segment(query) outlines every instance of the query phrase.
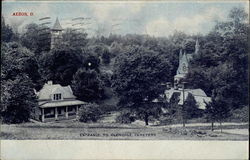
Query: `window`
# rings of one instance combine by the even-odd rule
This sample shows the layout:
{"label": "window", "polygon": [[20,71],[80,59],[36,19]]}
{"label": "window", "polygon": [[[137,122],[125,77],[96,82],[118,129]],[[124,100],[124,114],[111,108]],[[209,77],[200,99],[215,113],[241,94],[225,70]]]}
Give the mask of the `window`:
{"label": "window", "polygon": [[53,100],[61,100],[62,98],[61,94],[54,94],[53,96]]}

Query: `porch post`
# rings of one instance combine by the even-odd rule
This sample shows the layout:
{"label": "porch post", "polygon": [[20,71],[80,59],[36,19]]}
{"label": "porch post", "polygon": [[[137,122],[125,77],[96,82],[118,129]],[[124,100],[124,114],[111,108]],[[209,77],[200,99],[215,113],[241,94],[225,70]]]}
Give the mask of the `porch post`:
{"label": "porch post", "polygon": [[66,106],[66,108],[65,115],[68,120],[68,106]]}
{"label": "porch post", "polygon": [[57,106],[56,108],[55,106],[55,120],[59,119],[58,118]]}
{"label": "porch post", "polygon": [[78,120],[78,105],[76,105],[76,117]]}
{"label": "porch post", "polygon": [[42,121],[43,123],[45,118],[44,113],[44,108],[41,108],[42,114],[41,122]]}

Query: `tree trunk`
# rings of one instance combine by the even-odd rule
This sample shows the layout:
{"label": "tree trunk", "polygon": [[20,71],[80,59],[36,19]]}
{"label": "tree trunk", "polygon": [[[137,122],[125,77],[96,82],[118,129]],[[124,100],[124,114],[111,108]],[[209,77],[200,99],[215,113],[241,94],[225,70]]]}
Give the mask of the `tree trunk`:
{"label": "tree trunk", "polygon": [[145,124],[147,127],[148,123],[148,114],[146,114],[145,117],[144,121],[145,119]]}
{"label": "tree trunk", "polygon": [[214,122],[212,120],[211,125],[211,130],[214,131]]}

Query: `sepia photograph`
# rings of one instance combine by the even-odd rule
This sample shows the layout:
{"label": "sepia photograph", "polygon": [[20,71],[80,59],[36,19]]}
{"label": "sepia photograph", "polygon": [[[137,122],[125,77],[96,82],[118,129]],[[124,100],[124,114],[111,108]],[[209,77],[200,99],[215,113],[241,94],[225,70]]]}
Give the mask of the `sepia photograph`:
{"label": "sepia photograph", "polygon": [[133,2],[100,2],[77,1],[73,2],[47,1],[2,1],[1,34],[1,139],[6,140],[142,140],[236,140],[249,141],[248,89],[249,85],[248,74],[248,53],[249,13],[248,2],[244,1],[216,2],[199,2],[195,1],[179,2],[168,1],[150,2],[143,1]]}

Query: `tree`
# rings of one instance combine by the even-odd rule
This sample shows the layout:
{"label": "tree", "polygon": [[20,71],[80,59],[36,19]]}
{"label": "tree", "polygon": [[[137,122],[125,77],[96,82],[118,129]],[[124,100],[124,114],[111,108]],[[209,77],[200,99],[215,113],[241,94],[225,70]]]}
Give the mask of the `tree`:
{"label": "tree", "polygon": [[185,120],[197,117],[199,113],[199,111],[197,103],[193,95],[189,93],[188,94],[186,100],[184,102],[183,108],[182,110],[183,114],[184,118],[183,116],[184,120]]}
{"label": "tree", "polygon": [[1,23],[2,21],[1,26],[1,41],[4,42],[8,42],[12,41],[12,40],[15,35],[15,34],[12,29],[8,24],[5,24],[5,21],[3,16],[1,16]]}
{"label": "tree", "polygon": [[79,113],[80,116],[79,121],[82,122],[96,122],[101,116],[102,112],[99,105],[98,105],[94,103],[90,103],[86,105],[83,106],[85,107],[81,107]]}
{"label": "tree", "polygon": [[41,77],[38,71],[38,64],[35,56],[34,53],[25,47],[22,47],[19,43],[13,42],[9,42],[11,43],[3,43],[2,46],[1,50],[2,52],[1,56],[2,60],[1,69],[2,69],[1,76],[2,80],[10,80],[8,79],[14,80],[18,75],[27,74],[32,81],[35,85],[36,88],[40,86],[39,81]]}
{"label": "tree", "polygon": [[16,79],[12,80],[11,79],[2,81],[1,88],[2,89],[1,96],[1,115],[3,122],[8,123],[18,123],[27,122],[30,117],[31,117],[33,109],[36,105],[36,98],[33,89],[32,81],[30,79],[26,74],[22,74],[17,76]]}
{"label": "tree", "polygon": [[110,62],[110,54],[108,50],[105,50],[102,54],[102,62],[106,65],[108,65]]}
{"label": "tree", "polygon": [[64,33],[62,35],[62,41],[67,44],[71,47],[75,47],[84,48],[86,46],[88,42],[87,37],[87,33],[73,30],[74,29],[66,29]]}
{"label": "tree", "polygon": [[225,98],[221,97],[221,95],[215,95],[215,93],[212,97],[212,101],[209,103],[207,103],[205,112],[208,120],[211,121],[211,129],[213,132],[214,128],[214,123],[215,121],[219,121],[220,123],[221,133],[222,131],[222,121],[226,119],[230,114],[230,110],[228,106],[225,102]]}
{"label": "tree", "polygon": [[135,47],[128,50],[125,54],[119,55],[116,59],[114,73],[112,79],[112,86],[118,95],[120,99],[119,105],[124,108],[129,108],[133,110],[139,114],[144,116],[145,124],[148,125],[148,119],[150,115],[154,115],[153,112],[157,112],[157,106],[150,103],[161,94],[163,93],[164,89],[160,83],[167,82],[170,78],[170,72],[171,68],[167,59],[163,59],[158,53],[141,47]]}
{"label": "tree", "polygon": [[40,59],[39,62],[40,70],[39,70],[43,78],[43,81],[53,80],[56,83],[58,83],[62,85],[70,85],[74,75],[78,69],[84,66],[84,60],[83,53],[81,49],[72,47],[68,45],[61,44],[49,52],[43,54]]}
{"label": "tree", "polygon": [[75,73],[72,83],[72,88],[74,92],[75,95],[81,100],[88,102],[97,102],[102,99],[104,95],[103,94],[104,90],[103,89],[103,85],[101,80],[99,76],[95,70],[88,69],[88,70],[81,68]]}
{"label": "tree", "polygon": [[99,70],[100,65],[100,61],[99,57],[96,56],[95,53],[90,50],[85,50],[84,53],[84,60],[83,65],[85,69],[92,69],[99,73],[100,69]]}
{"label": "tree", "polygon": [[201,88],[211,97],[213,91],[220,87],[223,91],[223,96],[226,100],[227,105],[231,108],[235,109],[243,107],[248,104],[248,46],[248,36],[249,24],[246,23],[246,19],[247,15],[243,8],[233,8],[230,13],[228,17],[228,21],[218,21],[216,25],[212,31],[208,35],[204,37],[205,41],[201,47],[201,56],[194,58],[193,63],[191,63],[191,68],[190,72],[188,76],[188,80],[194,84],[194,87]]}
{"label": "tree", "polygon": [[39,24],[32,23],[31,24],[27,24],[25,27],[26,29],[24,33],[21,36],[20,41],[21,39],[21,44],[27,48],[34,52],[39,56],[42,51],[48,51],[50,50],[51,36],[50,30],[48,27],[44,27],[37,25]]}

